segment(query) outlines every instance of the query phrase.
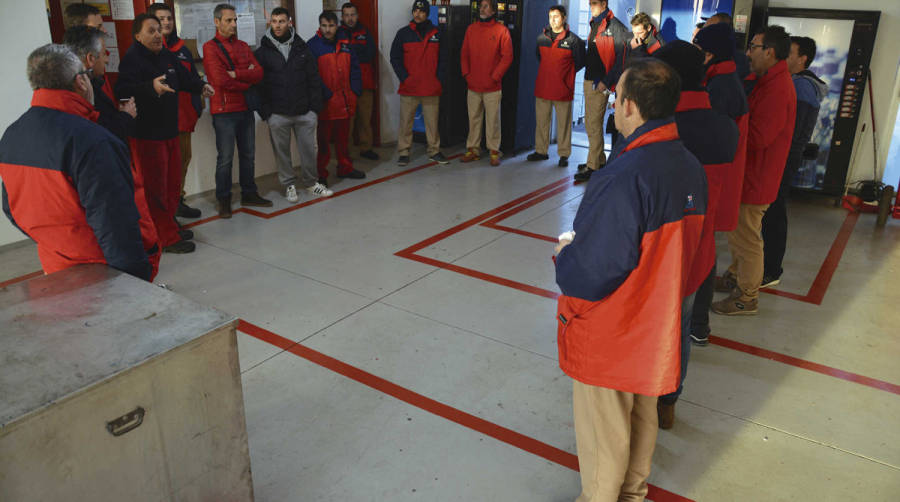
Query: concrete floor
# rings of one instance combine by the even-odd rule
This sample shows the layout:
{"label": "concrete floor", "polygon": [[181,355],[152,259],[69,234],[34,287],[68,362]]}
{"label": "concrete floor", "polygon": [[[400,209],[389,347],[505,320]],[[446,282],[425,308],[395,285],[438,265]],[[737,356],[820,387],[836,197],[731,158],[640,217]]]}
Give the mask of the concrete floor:
{"label": "concrete floor", "polygon": [[[486,162],[415,168],[428,162],[418,145],[409,167],[396,167],[390,150],[383,149],[384,163],[360,162],[356,165],[370,174],[366,180],[333,182],[334,198],[292,207],[279,194],[273,177],[260,179],[262,193],[275,200],[275,207],[195,224],[197,253],[164,256],[157,281],[194,300],[233,313],[245,321],[238,336],[255,492],[260,501],[368,500],[569,501],[579,494],[571,406],[571,382],[556,365],[553,243],[540,239],[569,229],[584,188],[567,182],[587,150],[575,147],[569,169],[556,168],[555,160],[527,164],[522,154],[493,169]],[[900,292],[892,282],[900,265],[900,221],[876,231],[872,214],[856,219],[822,201],[806,200],[790,204],[790,236],[781,293],[761,295],[759,316],[747,318],[712,317],[714,344],[694,350],[674,429],[660,433],[651,477],[653,501],[897,500],[900,495],[900,317]],[[0,282],[40,269],[32,244],[0,250]],[[196,197],[189,201],[211,217],[215,212],[210,198]],[[723,271],[729,257],[723,250],[718,267]]]}

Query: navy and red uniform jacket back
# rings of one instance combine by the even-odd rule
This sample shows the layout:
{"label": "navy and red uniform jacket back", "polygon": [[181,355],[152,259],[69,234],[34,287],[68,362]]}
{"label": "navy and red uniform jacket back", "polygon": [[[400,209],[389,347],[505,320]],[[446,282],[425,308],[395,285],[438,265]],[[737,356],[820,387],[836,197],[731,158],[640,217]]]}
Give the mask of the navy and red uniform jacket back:
{"label": "navy and red uniform jacket back", "polygon": [[[135,126],[134,137],[138,139],[151,140],[167,140],[177,137],[179,130],[179,102],[178,95],[182,92],[201,93],[204,82],[194,75],[165,47],[157,55],[138,42],[134,42],[123,57],[119,69],[119,77],[115,85],[115,94],[120,99],[135,98],[138,113]],[[181,92],[157,94],[153,87],[152,80],[165,74],[167,86]]]}
{"label": "navy and red uniform jacket back", "polygon": [[309,49],[316,58],[317,65],[321,80],[325,104],[319,115],[319,120],[332,120],[349,119],[355,114],[357,98],[362,91],[361,75],[358,62],[346,38],[340,38],[346,34],[342,31],[331,41],[324,38],[319,31],[308,43]]}
{"label": "navy and red uniform jacket back", "polygon": [[[179,106],[179,132],[193,132],[197,121],[202,113],[203,107],[203,101],[200,94],[190,93],[184,93],[178,94]],[[194,61],[194,55],[181,39],[173,32],[168,39],[164,39],[165,45],[185,68],[198,80],[201,80]]]}
{"label": "navy and red uniform jacket back", "polygon": [[749,125],[749,109],[746,95],[734,60],[716,61],[708,67],[706,77],[706,87],[712,108],[729,117],[738,125],[740,136],[737,152],[722,186],[714,227],[716,231],[731,231],[736,229],[743,185],[746,159],[746,148]]}
{"label": "navy and red uniform jacket back", "polygon": [[377,86],[377,82],[375,74],[374,65],[377,54],[377,49],[373,39],[368,29],[361,23],[357,23],[356,27],[352,28],[342,24],[341,29],[346,33],[345,37],[357,58],[360,68],[362,84],[362,89],[367,90],[374,90]]}
{"label": "navy and red uniform jacket back", "polygon": [[575,74],[584,67],[585,59],[585,42],[573,32],[566,25],[561,33],[554,35],[550,26],[546,26],[537,39],[537,57],[539,61],[539,66],[535,86],[535,96],[542,99],[554,101],[573,101],[574,93]]}
{"label": "navy and red uniform jacket back", "polygon": [[408,96],[438,96],[442,94],[442,82],[444,73],[445,49],[442,44],[443,34],[442,28],[436,27],[429,21],[425,21],[420,26],[412,22],[399,30],[392,44],[390,58],[392,66],[400,82],[398,94]]}
{"label": "navy and red uniform jacket back", "polygon": [[674,118],[649,121],[618,143],[606,167],[591,177],[574,221],[575,240],[561,251],[556,260],[556,280],[563,294],[558,301],[558,340],[560,367],[567,374],[582,383],[651,396],[669,393],[677,388],[680,369],[680,313],[689,270],[700,240],[707,203],[707,186],[703,167],[678,138]]}
{"label": "navy and red uniform jacket back", "polygon": [[3,181],[3,210],[14,225],[35,241],[44,272],[49,274],[78,264],[103,263],[145,280],[151,280],[152,269],[145,251],[139,226],[139,214],[135,203],[129,151],[113,134],[86,117],[91,109],[89,104],[80,97],[68,91],[37,90],[31,108],[7,129],[0,140],[0,175]]}
{"label": "navy and red uniform jacket back", "polygon": [[682,91],[675,117],[680,137],[685,146],[703,165],[706,174],[708,190],[707,195],[707,209],[700,244],[689,274],[686,294],[694,294],[711,271],[716,260],[714,229],[722,186],[726,179],[732,175],[731,166],[738,148],[740,137],[740,132],[736,123],[729,117],[711,108],[708,94],[704,91]]}

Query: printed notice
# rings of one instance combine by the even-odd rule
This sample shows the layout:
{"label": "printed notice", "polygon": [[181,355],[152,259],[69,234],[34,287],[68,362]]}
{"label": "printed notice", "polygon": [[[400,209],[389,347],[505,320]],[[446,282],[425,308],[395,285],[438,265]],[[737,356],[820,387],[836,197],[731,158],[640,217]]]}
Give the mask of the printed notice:
{"label": "printed notice", "polygon": [[111,0],[110,5],[112,18],[115,20],[133,20],[135,16],[133,0]]}
{"label": "printed notice", "polygon": [[256,33],[255,16],[252,14],[242,14],[237,14],[237,35],[239,39],[245,42],[249,45],[256,45],[257,42],[256,37]]}

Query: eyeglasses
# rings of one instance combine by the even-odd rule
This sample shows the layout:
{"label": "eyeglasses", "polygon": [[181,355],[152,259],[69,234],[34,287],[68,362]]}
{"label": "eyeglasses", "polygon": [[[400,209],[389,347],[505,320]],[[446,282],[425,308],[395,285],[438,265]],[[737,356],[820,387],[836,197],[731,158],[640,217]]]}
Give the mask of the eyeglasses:
{"label": "eyeglasses", "polygon": [[768,47],[764,44],[752,44],[749,46],[749,50],[753,50],[756,48],[762,48],[764,49]]}
{"label": "eyeglasses", "polygon": [[88,77],[92,77],[93,75],[93,70],[92,68],[88,68],[77,73],[76,76],[76,77],[80,75],[87,75]]}

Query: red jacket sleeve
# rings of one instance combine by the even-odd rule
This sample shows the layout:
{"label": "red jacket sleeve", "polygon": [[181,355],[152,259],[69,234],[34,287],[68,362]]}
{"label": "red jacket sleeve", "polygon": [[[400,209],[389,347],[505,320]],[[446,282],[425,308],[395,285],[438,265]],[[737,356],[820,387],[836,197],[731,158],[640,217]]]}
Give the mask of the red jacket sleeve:
{"label": "red jacket sleeve", "polygon": [[[209,82],[217,92],[223,90],[243,92],[249,89],[250,85],[241,81],[231,78],[227,73],[229,67],[218,45],[213,42],[206,42],[203,48],[203,63],[207,78]],[[260,67],[260,75],[262,75],[262,71]]]}
{"label": "red jacket sleeve", "polygon": [[470,34],[471,28],[468,28],[465,34],[460,56],[461,69],[461,73],[464,78],[470,73],[469,51],[471,48],[470,38],[471,40]]}
{"label": "red jacket sleeve", "polygon": [[503,34],[501,37],[501,59],[493,71],[491,76],[496,82],[500,82],[512,63],[514,54],[510,34],[508,29],[502,29]]}
{"label": "red jacket sleeve", "polygon": [[237,69],[235,73],[238,80],[249,85],[257,84],[263,80],[264,70],[255,57],[252,51],[250,51],[249,46],[242,45],[242,50],[246,50],[248,61],[248,68],[251,63],[254,68],[252,69]]}

